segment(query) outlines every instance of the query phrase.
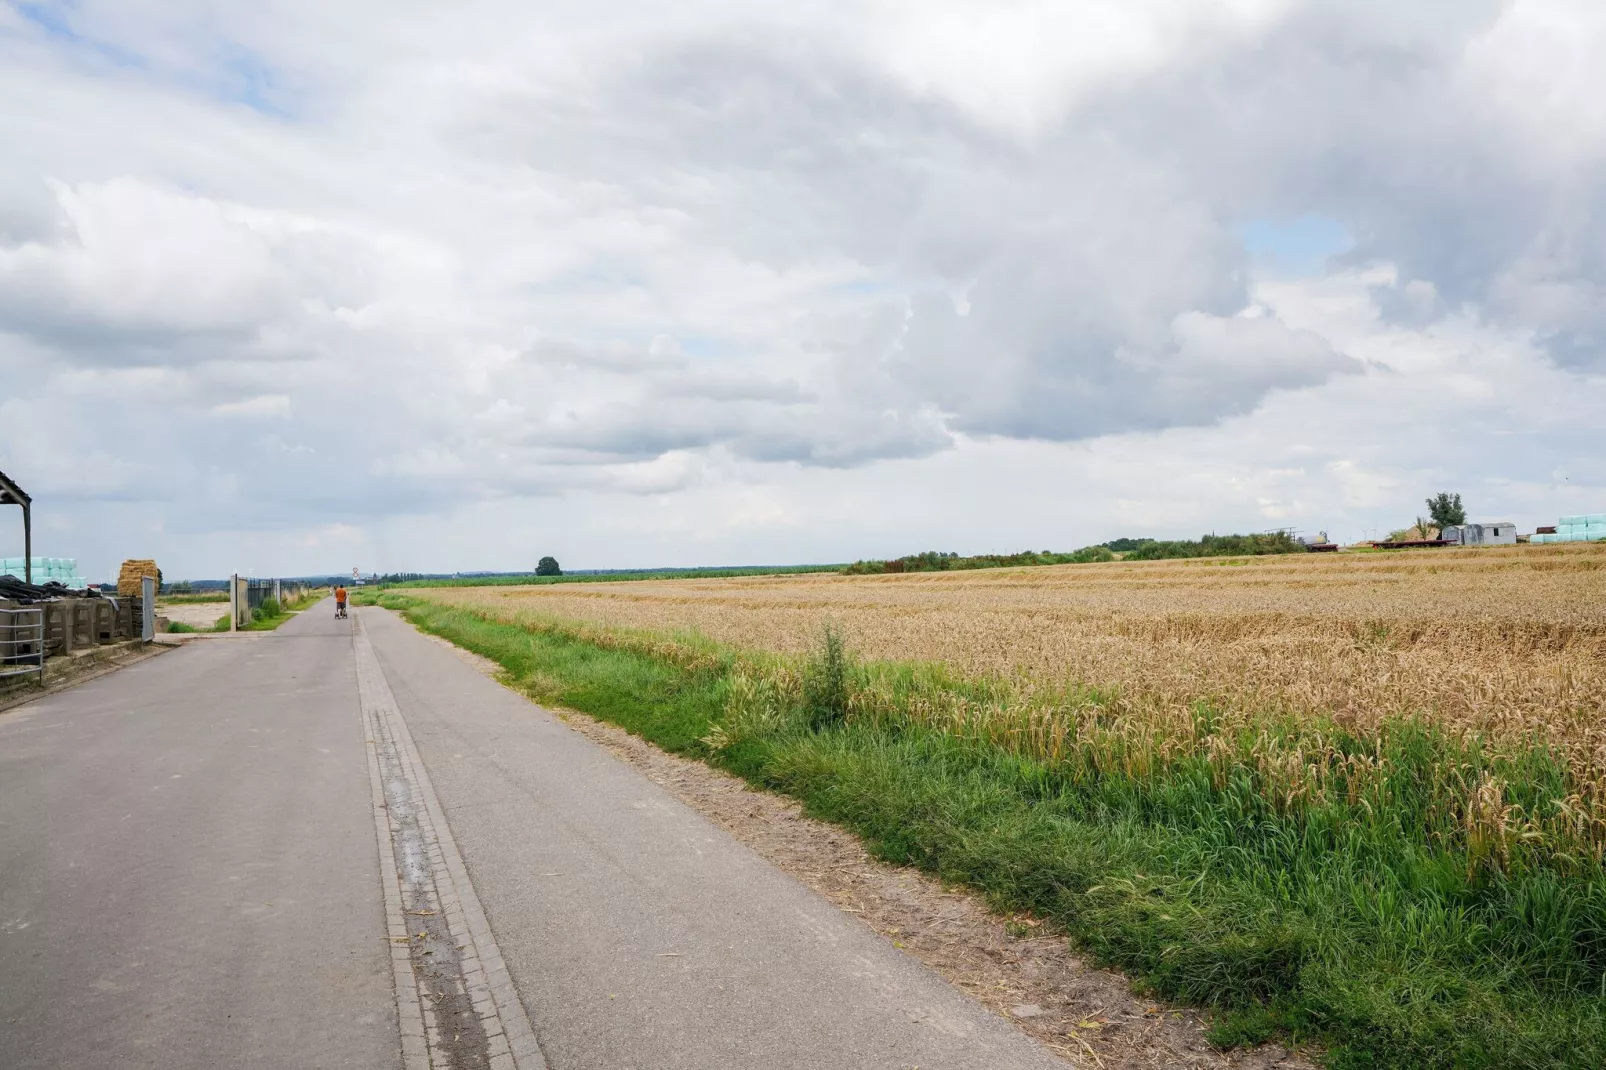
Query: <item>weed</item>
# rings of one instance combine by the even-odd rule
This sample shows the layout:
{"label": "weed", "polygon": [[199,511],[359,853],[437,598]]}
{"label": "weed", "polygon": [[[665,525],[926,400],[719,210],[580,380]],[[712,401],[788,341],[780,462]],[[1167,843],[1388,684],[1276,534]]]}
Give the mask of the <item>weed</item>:
{"label": "weed", "polygon": [[848,716],[852,686],[852,668],[840,630],[831,622],[824,626],[819,648],[805,666],[803,672],[802,698],[809,725],[816,730],[840,726]]}

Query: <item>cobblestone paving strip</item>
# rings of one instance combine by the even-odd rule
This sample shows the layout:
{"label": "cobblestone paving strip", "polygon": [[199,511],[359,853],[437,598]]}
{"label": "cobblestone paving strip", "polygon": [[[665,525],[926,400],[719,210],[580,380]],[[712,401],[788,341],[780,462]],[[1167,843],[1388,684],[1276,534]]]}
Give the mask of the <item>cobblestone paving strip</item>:
{"label": "cobblestone paving strip", "polygon": [[422,762],[361,623],[361,613],[354,614],[353,637],[362,714],[368,742],[369,765],[405,1070],[546,1070],[547,1065],[493,937]]}

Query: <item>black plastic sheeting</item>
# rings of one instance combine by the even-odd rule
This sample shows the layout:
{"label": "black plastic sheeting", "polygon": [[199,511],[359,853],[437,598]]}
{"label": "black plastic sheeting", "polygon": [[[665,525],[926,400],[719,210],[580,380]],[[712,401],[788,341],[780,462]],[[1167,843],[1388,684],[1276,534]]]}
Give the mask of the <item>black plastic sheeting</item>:
{"label": "black plastic sheeting", "polygon": [[82,591],[70,588],[58,582],[52,581],[42,585],[29,584],[21,579],[7,575],[0,575],[0,598],[26,603],[46,601],[68,597],[103,597],[97,588],[91,587]]}

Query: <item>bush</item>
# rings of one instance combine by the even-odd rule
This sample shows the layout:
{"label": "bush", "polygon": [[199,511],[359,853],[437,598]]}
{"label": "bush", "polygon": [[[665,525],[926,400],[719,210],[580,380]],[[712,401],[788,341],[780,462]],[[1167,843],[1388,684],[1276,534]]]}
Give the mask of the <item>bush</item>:
{"label": "bush", "polygon": [[259,620],[271,619],[283,615],[283,609],[280,602],[273,598],[266,598],[253,612],[253,620]]}
{"label": "bush", "polygon": [[1115,555],[1104,546],[1091,546],[1069,553],[1023,551],[1015,554],[994,554],[963,557],[953,552],[928,551],[891,560],[861,560],[843,569],[844,574],[853,575],[961,570],[1085,563],[1113,560]]}
{"label": "bush", "polygon": [[197,632],[198,629],[191,625],[183,622],[175,621],[171,621],[168,625],[166,631],[170,633],[180,634]]}
{"label": "bush", "polygon": [[1307,552],[1307,548],[1284,531],[1266,534],[1203,535],[1197,542],[1184,541],[1159,541],[1147,540],[1126,554],[1126,560],[1153,560],[1220,556],[1269,555]]}

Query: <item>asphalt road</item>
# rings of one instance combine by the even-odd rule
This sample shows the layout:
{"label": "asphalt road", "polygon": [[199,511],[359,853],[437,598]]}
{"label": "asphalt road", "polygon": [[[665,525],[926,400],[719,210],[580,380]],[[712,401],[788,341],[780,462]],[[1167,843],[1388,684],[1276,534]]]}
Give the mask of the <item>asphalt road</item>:
{"label": "asphalt road", "polygon": [[319,607],[262,636],[201,641],[0,715],[0,1065],[10,1068],[384,1068],[401,1066],[365,751],[358,714],[349,622],[336,622]]}
{"label": "asphalt road", "polygon": [[[348,623],[332,621],[324,604],[260,638],[203,641],[0,716],[0,1066],[33,1067],[400,1067],[402,1063],[368,765]],[[384,610],[358,610],[548,1064],[554,1070],[667,1070],[671,1068],[1042,1070],[1065,1065],[866,928],[781,873],[629,767]]]}
{"label": "asphalt road", "polygon": [[1004,1070],[1063,1070],[1065,1064],[858,922],[803,887],[631,768],[386,611],[363,609],[363,623],[423,760],[548,1062],[556,1070],[666,1070],[670,1068]]}

